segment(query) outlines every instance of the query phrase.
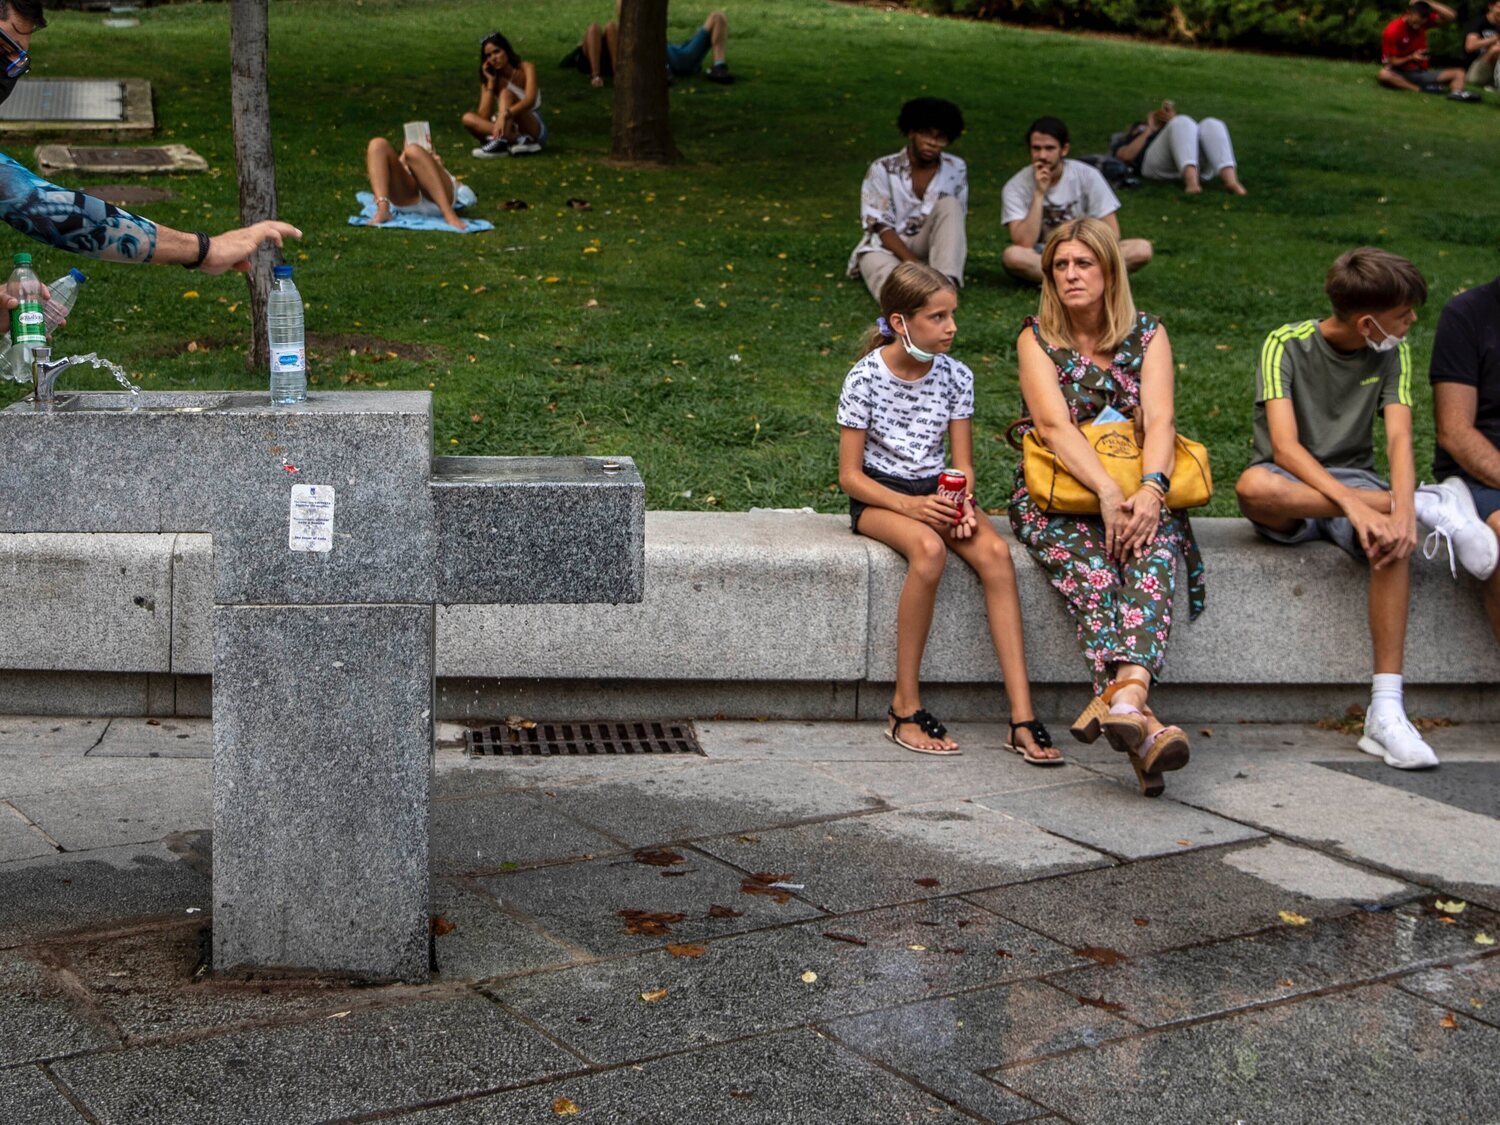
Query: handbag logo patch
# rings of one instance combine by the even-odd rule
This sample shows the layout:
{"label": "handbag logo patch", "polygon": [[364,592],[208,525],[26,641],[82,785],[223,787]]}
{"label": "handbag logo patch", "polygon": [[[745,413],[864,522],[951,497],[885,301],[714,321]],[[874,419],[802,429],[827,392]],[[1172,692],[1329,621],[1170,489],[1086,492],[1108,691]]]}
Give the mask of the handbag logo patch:
{"label": "handbag logo patch", "polygon": [[1123,459],[1133,459],[1139,457],[1139,451],[1134,442],[1123,435],[1116,433],[1105,433],[1095,442],[1094,447],[1097,453],[1102,457],[1107,457]]}

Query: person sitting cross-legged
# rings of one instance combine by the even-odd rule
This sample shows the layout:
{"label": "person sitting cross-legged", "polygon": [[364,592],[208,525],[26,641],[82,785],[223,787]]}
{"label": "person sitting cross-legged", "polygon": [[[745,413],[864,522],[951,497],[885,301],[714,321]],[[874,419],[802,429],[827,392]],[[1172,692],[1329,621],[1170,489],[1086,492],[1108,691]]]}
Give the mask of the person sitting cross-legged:
{"label": "person sitting cross-legged", "polygon": [[[1257,371],[1253,461],[1235,484],[1240,508],[1263,537],[1283,545],[1326,538],[1369,567],[1368,610],[1374,669],[1371,699],[1359,747],[1396,768],[1417,769],[1438,765],[1436,755],[1407,718],[1404,708],[1402,676],[1410,590],[1409,557],[1417,543],[1417,519],[1432,527],[1445,517],[1439,496],[1416,487],[1413,442],[1410,344],[1404,339],[1428,293],[1424,278],[1409,260],[1377,248],[1365,247],[1344,253],[1326,274],[1325,289],[1333,311],[1324,319],[1290,323],[1270,333],[1263,346]],[[1375,474],[1372,429],[1377,413],[1384,417],[1391,482]]]}
{"label": "person sitting cross-legged", "polygon": [[1483,583],[1484,606],[1495,637],[1500,642],[1500,543],[1496,543],[1500,530],[1500,282],[1499,278],[1451,297],[1443,309],[1435,335],[1430,370],[1433,391],[1437,446],[1434,459],[1434,473],[1442,482],[1417,490],[1437,497],[1439,506],[1428,525],[1434,529],[1427,549],[1435,554],[1445,536],[1462,566]]}
{"label": "person sitting cross-legged", "polygon": [[[1040,285],[1043,279],[1042,250],[1054,228],[1085,216],[1102,220],[1118,239],[1120,230],[1117,214],[1121,203],[1102,174],[1090,165],[1066,158],[1070,149],[1068,126],[1057,117],[1045,116],[1029,125],[1025,137],[1032,162],[1007,181],[1002,192],[1002,222],[1007,225],[1011,243],[1002,254],[1003,267],[1018,280]],[[1127,271],[1134,272],[1149,263],[1154,249],[1148,239],[1120,239],[1118,247]]]}
{"label": "person sitting cross-legged", "polygon": [[961,110],[953,102],[934,97],[921,97],[907,101],[901,108],[896,126],[908,139],[905,149],[871,163],[861,190],[861,219],[865,234],[848,261],[848,276],[861,277],[877,302],[887,277],[904,261],[927,263],[961,287],[967,254],[965,225],[969,198],[966,162],[945,150],[961,135],[964,125]]}
{"label": "person sitting cross-legged", "polygon": [[1382,33],[1382,66],[1377,75],[1377,82],[1391,89],[1440,93],[1446,88],[1450,99],[1469,102],[1478,101],[1478,96],[1465,90],[1465,70],[1461,68],[1432,69],[1428,47],[1427,32],[1430,27],[1457,19],[1455,11],[1438,0],[1413,0],[1406,12],[1391,21]]}

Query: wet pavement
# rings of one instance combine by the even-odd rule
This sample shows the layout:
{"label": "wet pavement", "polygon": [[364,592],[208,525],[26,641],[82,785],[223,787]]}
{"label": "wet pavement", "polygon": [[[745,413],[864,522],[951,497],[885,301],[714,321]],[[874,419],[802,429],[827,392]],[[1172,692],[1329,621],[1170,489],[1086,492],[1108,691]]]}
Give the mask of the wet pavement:
{"label": "wet pavement", "polygon": [[545,1122],[568,1117],[605,1122],[1500,1122],[1500,727],[1462,724],[1429,733],[1445,765],[1433,773],[1402,774],[1358,753],[1351,735],[1304,726],[1223,725],[1195,734],[1194,761],[1156,802],[1139,798],[1127,766],[1106,748],[1065,745],[1069,766],[1039,770],[1000,750],[1003,727],[955,724],[963,757],[919,758],[881,739],[877,724],[713,722],[697,726],[706,755],[568,759],[465,758],[448,726],[438,751],[432,834],[437,975],[429,986],[215,978],[208,968],[211,726],[202,720],[0,718],[0,1122]]}

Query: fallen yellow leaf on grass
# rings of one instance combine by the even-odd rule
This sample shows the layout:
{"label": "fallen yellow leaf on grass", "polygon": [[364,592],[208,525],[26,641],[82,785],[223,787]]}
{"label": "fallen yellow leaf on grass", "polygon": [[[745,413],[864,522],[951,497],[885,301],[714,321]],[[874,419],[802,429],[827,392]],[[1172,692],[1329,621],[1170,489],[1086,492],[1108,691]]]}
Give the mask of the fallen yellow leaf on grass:
{"label": "fallen yellow leaf on grass", "polygon": [[568,1097],[558,1097],[552,1104],[552,1111],[559,1116],[577,1116],[581,1111],[579,1106]]}
{"label": "fallen yellow leaf on grass", "polygon": [[668,994],[667,988],[660,988],[654,990],[644,991],[639,994],[639,998],[643,1001],[650,1003],[657,1002],[665,998]]}
{"label": "fallen yellow leaf on grass", "polygon": [[183,299],[197,299],[201,295],[195,290],[184,291],[182,295]]}
{"label": "fallen yellow leaf on grass", "polygon": [[1279,919],[1290,925],[1305,925],[1309,923],[1310,919],[1291,911],[1283,910],[1279,912]]}
{"label": "fallen yellow leaf on grass", "polygon": [[1486,946],[1494,945],[1497,940],[1484,932],[1480,932],[1475,935],[1474,939],[1475,943]]}
{"label": "fallen yellow leaf on grass", "polygon": [[1450,914],[1461,914],[1466,908],[1466,903],[1459,900],[1436,900],[1434,905],[1437,910]]}
{"label": "fallen yellow leaf on grass", "polygon": [[815,972],[810,970],[802,973],[800,977],[801,981],[808,984],[815,983],[819,975]]}

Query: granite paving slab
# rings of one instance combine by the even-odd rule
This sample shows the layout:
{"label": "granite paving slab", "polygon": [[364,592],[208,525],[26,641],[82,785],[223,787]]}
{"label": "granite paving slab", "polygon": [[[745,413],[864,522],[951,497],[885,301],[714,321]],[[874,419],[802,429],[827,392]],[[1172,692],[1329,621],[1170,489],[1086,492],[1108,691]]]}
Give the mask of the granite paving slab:
{"label": "granite paving slab", "polygon": [[438,800],[432,803],[430,862],[435,874],[483,873],[619,851],[622,843],[580,824],[565,814],[569,801],[566,795],[554,797],[543,794],[493,793],[461,799]]}
{"label": "granite paving slab", "polygon": [[1081,1125],[1129,1122],[1194,1125],[1210,1122],[1274,1122],[1278,1125],[1327,1125],[1331,1122],[1419,1122],[1488,1121],[1500,1112],[1500,1092],[1491,1061],[1500,1050],[1500,1030],[1465,1020],[1453,1031],[1442,1026],[1445,1009],[1386,985],[1324,996],[1120,1042],[995,1072],[996,1080]]}
{"label": "granite paving slab", "polygon": [[0,798],[32,797],[59,795],[64,798],[94,790],[149,782],[153,784],[172,785],[193,779],[207,791],[210,784],[210,763],[202,760],[152,759],[110,757],[97,758],[86,754],[86,747],[76,747],[62,753],[0,747]]}
{"label": "granite paving slab", "polygon": [[1326,850],[1363,860],[1435,887],[1472,883],[1500,893],[1500,821],[1422,796],[1310,764],[1288,763],[1238,769],[1241,778],[1210,770],[1186,770],[1171,792],[1181,801],[1264,829],[1274,834],[1304,840]]}
{"label": "granite paving slab", "polygon": [[102,739],[89,752],[89,757],[212,758],[212,725],[210,719],[174,717],[162,718],[118,718],[111,719]]}
{"label": "granite paving slab", "polygon": [[204,921],[195,921],[103,941],[72,943],[50,947],[52,955],[78,980],[91,999],[134,1043],[248,1023],[297,1020],[373,1004],[393,992],[342,986],[336,982],[311,980],[237,980],[217,978],[207,972],[208,932]]}
{"label": "granite paving slab", "polygon": [[[1193,852],[964,896],[1074,948],[1093,946],[1135,955],[1261,930],[1276,923],[1281,909],[1316,918],[1346,913],[1353,907],[1343,888],[1358,902],[1394,900],[1415,895],[1416,889],[1383,877],[1375,884],[1364,870],[1278,840]],[[1306,885],[1320,893],[1316,897],[1293,888]]]}
{"label": "granite paving slab", "polygon": [[[474,883],[509,910],[522,912],[549,934],[573,946],[601,956],[655,949],[667,942],[691,942],[820,916],[820,911],[795,897],[742,894],[745,874],[691,848],[643,849],[644,858],[662,862],[679,855],[682,863],[637,862],[635,853],[478,879]],[[622,910],[682,916],[680,921],[668,922],[670,933],[628,933]]]}
{"label": "granite paving slab", "polygon": [[461,751],[445,747],[435,753],[434,798],[467,797],[493,792],[535,789],[560,790],[582,783],[624,779],[634,781],[647,775],[679,769],[708,767],[708,759],[697,755],[621,756],[594,755],[586,756],[530,757],[486,756],[471,759]]}
{"label": "granite paving slab", "polygon": [[1457,961],[1478,957],[1486,948],[1474,942],[1475,934],[1495,929],[1496,915],[1473,908],[1455,919],[1415,903],[1392,911],[1362,912],[1300,924],[1280,922],[1262,933],[1150,955],[1136,960],[1062,975],[1052,980],[1056,987],[1083,1000],[1093,999],[1117,1005],[1120,1017],[1149,1028],[1222,1013],[1335,986],[1366,981],[1441,961]]}
{"label": "granite paving slab", "polygon": [[750,872],[790,872],[806,889],[799,894],[822,908],[837,913],[984,888],[1112,863],[1106,857],[974,803],[955,801],[839,821],[702,840],[699,847]]}
{"label": "granite paving slab", "polygon": [[1445,804],[1493,818],[1500,818],[1500,761],[1446,761],[1440,769],[1416,771],[1391,769],[1381,761],[1362,756],[1362,760],[1318,761],[1316,765],[1424,797]]}
{"label": "granite paving slab", "polygon": [[958,995],[830,1022],[824,1028],[843,1044],[921,1082],[925,1086],[983,1118],[997,1123],[1029,1120],[1039,1113],[1038,1107],[980,1076],[981,1072],[1003,1065],[1079,1047],[1096,1047],[1103,1041],[1134,1033],[1135,1027],[1041,982],[1022,982],[962,993]]}
{"label": "granite paving slab", "polygon": [[0,949],[89,928],[118,925],[163,916],[181,918],[188,909],[206,910],[210,903],[209,879],[197,862],[176,854],[167,846],[159,843],[48,857],[0,866]]}
{"label": "granite paving slab", "polygon": [[698,769],[655,770],[648,774],[580,784],[566,790],[566,809],[571,816],[633,846],[753,830],[884,809],[881,801],[803,766],[778,762],[725,763]]}
{"label": "granite paving slab", "polygon": [[102,717],[76,718],[41,716],[0,715],[0,749],[28,749],[51,753],[70,753],[86,751],[97,743],[111,720]]}
{"label": "granite paving slab", "polygon": [[961,756],[946,758],[922,757],[903,751],[905,758],[894,762],[848,763],[820,763],[815,766],[822,773],[841,779],[895,807],[1021,791],[1043,791],[1066,783],[1089,780],[1093,775],[1083,768],[1071,764],[1044,768],[1026,765],[1020,757],[994,748],[968,749]]}
{"label": "granite paving slab", "polygon": [[1142,801],[1136,788],[1098,777],[1076,783],[1014,793],[988,794],[974,797],[976,803],[1039,826],[1047,831],[1121,857],[1133,859],[1173,854],[1195,847],[1206,847],[1264,837],[1264,832],[1183,805],[1169,799]]}
{"label": "granite paving slab", "polygon": [[81,1125],[84,1119],[37,1065],[0,1071],[0,1105],[10,1120],[28,1125]]}
{"label": "granite paving slab", "polygon": [[405,1003],[283,1027],[246,1030],[180,1044],[144,1047],[128,1052],[83,1057],[54,1064],[56,1072],[104,1125],[267,1122],[291,1125],[367,1113],[523,1083],[578,1068],[578,1060],[480,997],[466,996]]}
{"label": "granite paving slab", "polygon": [[599,1062],[622,1062],[807,1024],[994,983],[1032,977],[1084,962],[1053,942],[954,898],[704,941],[699,949],[668,951],[534,975],[486,986],[488,992]]}
{"label": "granite paving slab", "polygon": [[395,1118],[416,1125],[489,1125],[499,1122],[550,1121],[570,1112],[565,1103],[577,1106],[579,1120],[615,1123],[665,1121],[733,1123],[737,1125],[786,1125],[790,1122],[866,1122],[878,1125],[969,1120],[968,1116],[906,1082],[866,1062],[811,1030],[799,1030],[539,1085]]}
{"label": "granite paving slab", "polygon": [[500,907],[493,899],[446,879],[435,879],[432,886],[432,911],[434,915],[434,952],[438,976],[450,979],[482,979],[566,964],[576,959],[575,950],[540,933],[535,927]]}
{"label": "granite paving slab", "polygon": [[213,821],[213,805],[208,763],[182,763],[203,768],[167,774],[150,780],[104,787],[17,796],[11,802],[66,850],[76,852],[159,840],[170,833],[211,828]]}
{"label": "granite paving slab", "polygon": [[[908,762],[914,755],[884,738],[877,723],[776,721],[772,722],[711,720],[695,723],[700,743],[710,759],[721,760],[774,758],[781,761],[818,762],[850,762],[865,765]],[[963,724],[966,731],[979,728],[982,724]]]}
{"label": "granite paving slab", "polygon": [[1439,966],[1401,979],[1397,982],[1401,988],[1427,998],[1476,1020],[1500,1027],[1500,958],[1492,955],[1485,959],[1465,964]]}
{"label": "granite paving slab", "polygon": [[17,808],[8,802],[0,801],[0,864],[56,854],[57,850],[44,834],[31,824]]}
{"label": "granite paving slab", "polygon": [[0,954],[0,1067],[61,1056],[80,1051],[114,1045],[118,1040],[105,1024],[91,1013],[80,997],[71,993],[60,976],[33,958],[17,954]]}

